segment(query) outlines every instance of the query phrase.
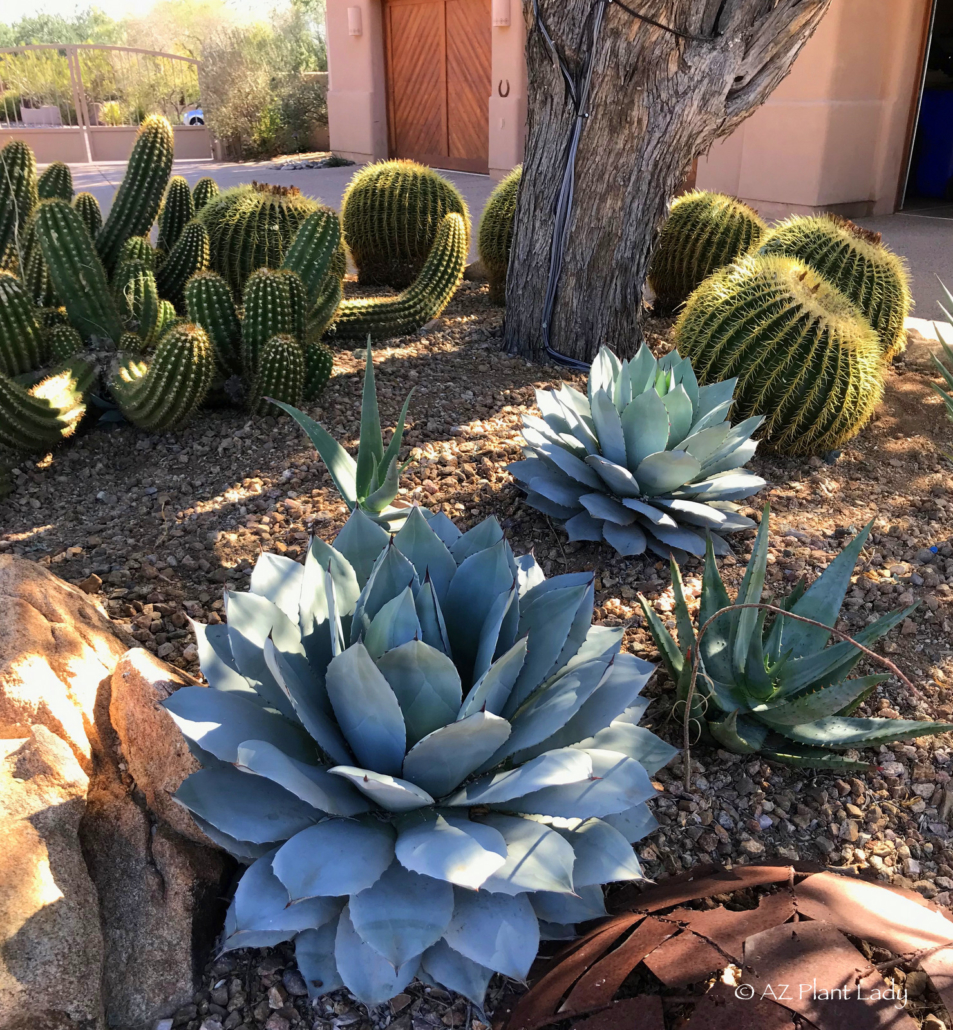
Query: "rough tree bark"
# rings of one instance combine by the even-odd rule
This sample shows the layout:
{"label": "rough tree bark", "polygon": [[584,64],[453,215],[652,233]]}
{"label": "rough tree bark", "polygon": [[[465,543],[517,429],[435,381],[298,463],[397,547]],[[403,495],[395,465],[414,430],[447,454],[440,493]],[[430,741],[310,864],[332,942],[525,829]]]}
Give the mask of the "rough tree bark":
{"label": "rough tree bark", "polygon": [[[628,0],[629,6],[659,22],[705,41],[685,40],[633,17],[609,0],[594,57],[589,112],[576,159],[575,193],[560,283],[550,329],[553,349],[589,362],[602,343],[624,356],[631,356],[639,345],[643,288],[655,235],[671,196],[689,171],[692,161],[763,102],[784,77],[828,8],[831,0]],[[540,323],[550,263],[554,203],[564,167],[567,142],[575,116],[563,80],[535,22],[532,0],[523,0],[528,29],[528,132],[507,287],[505,340],[508,351],[538,360],[545,355]],[[580,65],[578,49],[593,0],[539,0],[541,13],[556,46],[573,73]]]}

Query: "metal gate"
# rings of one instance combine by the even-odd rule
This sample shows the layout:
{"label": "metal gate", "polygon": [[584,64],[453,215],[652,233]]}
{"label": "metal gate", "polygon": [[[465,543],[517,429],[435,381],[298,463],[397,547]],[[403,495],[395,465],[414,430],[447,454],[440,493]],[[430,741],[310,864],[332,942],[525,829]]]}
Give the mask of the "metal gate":
{"label": "metal gate", "polygon": [[150,114],[163,114],[173,123],[176,159],[208,159],[211,155],[211,141],[202,110],[200,60],[132,47],[91,44],[34,44],[0,49],[0,147],[13,138],[25,140],[32,147],[40,164],[60,160],[70,164],[127,160],[139,124]]}

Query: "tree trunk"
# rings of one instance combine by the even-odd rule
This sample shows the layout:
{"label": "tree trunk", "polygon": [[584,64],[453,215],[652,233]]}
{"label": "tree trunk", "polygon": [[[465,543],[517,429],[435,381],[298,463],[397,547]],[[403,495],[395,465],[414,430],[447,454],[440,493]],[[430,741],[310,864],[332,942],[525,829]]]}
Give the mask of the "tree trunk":
{"label": "tree trunk", "polygon": [[[631,356],[641,342],[640,319],[643,289],[656,231],[666,212],[669,200],[687,174],[694,159],[760,105],[782,79],[830,4],[830,0],[630,0],[629,5],[660,23],[705,40],[688,40],[635,18],[614,3],[607,3],[593,58],[590,101],[575,163],[575,188],[555,306],[550,321],[550,344],[557,352],[589,362],[604,343],[623,356]],[[528,132],[507,284],[505,340],[508,351],[539,361],[546,355],[541,323],[551,258],[555,201],[559,190],[575,113],[561,74],[535,20],[532,0],[523,0],[528,27]],[[578,41],[591,38],[588,18],[598,7],[589,0],[540,0],[540,12],[558,51],[574,77],[582,64]]]}

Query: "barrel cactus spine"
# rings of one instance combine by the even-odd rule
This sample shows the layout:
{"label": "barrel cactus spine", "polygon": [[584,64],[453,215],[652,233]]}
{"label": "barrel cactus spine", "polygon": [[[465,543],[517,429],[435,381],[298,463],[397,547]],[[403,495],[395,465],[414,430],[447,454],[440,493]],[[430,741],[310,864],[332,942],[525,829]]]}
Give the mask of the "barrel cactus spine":
{"label": "barrel cactus spine", "polygon": [[100,206],[95,196],[87,192],[80,192],[74,199],[72,205],[81,218],[91,239],[95,241],[102,228],[103,220]]}
{"label": "barrel cactus spine", "polygon": [[759,435],[766,449],[790,455],[828,452],[841,446],[858,433],[872,415],[883,393],[883,363],[880,339],[863,315],[842,293],[802,262],[782,256],[751,255],[713,274],[692,294],[675,326],[674,339],[679,352],[691,359],[700,383],[707,384],[738,377],[731,416],[737,420],[760,414],[766,417]]}
{"label": "barrel cactus spine", "polygon": [[516,166],[493,190],[481,217],[478,230],[478,255],[486,271],[489,284],[489,298],[492,304],[505,305],[506,281],[519,186],[521,179],[521,166]]}
{"label": "barrel cactus spine", "polygon": [[412,161],[393,160],[370,164],[356,172],[345,191],[342,203],[342,226],[345,240],[357,267],[360,283],[366,285],[387,285],[400,289],[410,286],[420,273],[435,243],[442,220],[449,213],[459,214],[463,220],[468,250],[470,227],[469,212],[462,196],[453,184],[430,168]]}
{"label": "barrel cactus spine", "polygon": [[468,234],[463,217],[452,212],[443,218],[436,240],[418,277],[410,287],[395,298],[382,298],[343,300],[326,335],[333,344],[348,345],[364,342],[368,336],[374,341],[412,333],[440,314],[449,302],[461,281],[468,251]]}
{"label": "barrel cactus spine", "polygon": [[156,219],[172,169],[174,144],[172,127],[164,117],[154,115],[147,118],[139,128],[124,177],[115,194],[110,212],[96,240],[96,245],[107,272],[111,274],[117,266],[122,245],[128,237],[147,235]]}
{"label": "barrel cactus spine", "polygon": [[185,226],[195,216],[195,207],[191,191],[186,180],[180,176],[174,176],[169,181],[158,217],[158,227],[157,246],[160,251],[167,252],[171,250],[181,234]]}
{"label": "barrel cactus spine", "polygon": [[46,350],[42,330],[36,319],[34,306],[21,281],[10,273],[0,270],[0,373],[11,376],[27,373],[40,367],[45,360]]}
{"label": "barrel cactus spine", "polygon": [[208,233],[204,226],[194,221],[186,225],[169,254],[160,263],[156,272],[156,281],[160,295],[174,304],[177,309],[181,309],[184,302],[184,289],[191,276],[208,268],[210,260],[210,247]]}
{"label": "barrel cactus spine", "polygon": [[269,339],[279,335],[290,335],[300,343],[304,342],[306,310],[305,288],[297,274],[291,271],[261,268],[250,277],[244,292],[244,312],[242,322],[242,340],[241,351],[244,374],[251,382],[256,378],[260,353]]}
{"label": "barrel cactus spine", "polygon": [[758,246],[768,229],[756,212],[740,201],[722,194],[695,190],[679,197],[672,203],[670,213],[659,233],[651,261],[649,280],[661,311],[671,311],[683,303],[697,286],[716,270],[729,264]]}
{"label": "barrel cactus spine", "polygon": [[216,273],[208,270],[194,274],[186,285],[184,293],[187,313],[190,320],[199,325],[205,330],[213,347],[219,374],[224,378],[241,373],[241,338],[242,328],[227,283]]}
{"label": "barrel cactus spine", "polygon": [[217,183],[212,177],[202,177],[195,185],[192,192],[192,197],[195,214],[200,211],[212,200],[219,195],[220,191]]}
{"label": "barrel cactus spine", "polygon": [[305,358],[301,344],[291,335],[282,334],[274,336],[266,342],[259,357],[258,370],[251,393],[249,404],[250,410],[261,414],[279,411],[268,402],[274,400],[293,405],[300,404],[305,384]]}
{"label": "barrel cactus spine", "polygon": [[794,216],[774,227],[761,242],[760,253],[782,255],[802,261],[835,286],[862,311],[879,335],[885,360],[889,361],[906,348],[905,320],[912,305],[909,276],[904,260],[882,244],[880,234],[866,230],[837,215],[825,214],[817,216]]}
{"label": "barrel cactus spine", "polygon": [[39,199],[60,199],[70,203],[73,199],[73,185],[70,167],[61,161],[51,162],[38,178],[37,187]]}
{"label": "barrel cactus spine", "polygon": [[196,325],[188,323],[172,326],[161,337],[154,356],[148,364],[132,359],[125,361],[111,381],[111,391],[125,417],[139,428],[151,431],[164,431],[178,427],[188,419],[205,398],[214,374],[214,357],[212,347],[203,329]]}
{"label": "barrel cactus spine", "polygon": [[0,267],[11,262],[22,263],[23,238],[29,218],[38,202],[37,174],[35,157],[31,148],[23,141],[13,140],[0,149]]}
{"label": "barrel cactus spine", "polygon": [[0,372],[0,443],[18,452],[32,453],[45,451],[69,437],[75,432],[85,412],[84,394],[91,388],[95,374],[93,365],[77,357],[54,369],[36,385],[26,388]]}

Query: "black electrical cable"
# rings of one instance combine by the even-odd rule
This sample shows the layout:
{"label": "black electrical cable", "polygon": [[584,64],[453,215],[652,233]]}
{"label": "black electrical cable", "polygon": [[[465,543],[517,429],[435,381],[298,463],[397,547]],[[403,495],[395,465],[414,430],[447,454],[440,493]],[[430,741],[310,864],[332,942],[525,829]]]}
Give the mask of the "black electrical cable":
{"label": "black electrical cable", "polygon": [[[613,3],[635,18],[687,41],[710,41],[716,37],[691,35],[663,24],[634,10],[620,0],[594,0],[584,22],[578,49],[582,56],[577,73],[573,74],[557,49],[539,9],[539,0],[533,0],[535,22],[556,66],[562,75],[575,116],[566,150],[565,166],[553,210],[554,220],[549,273],[541,321],[541,329],[545,351],[556,363],[576,371],[586,371],[591,364],[554,350],[550,341],[550,325],[563,264],[569,223],[571,217],[575,180],[575,161],[585,122],[589,115],[589,102],[593,62],[606,8]],[[587,30],[591,33],[588,47],[584,48]]]}

